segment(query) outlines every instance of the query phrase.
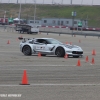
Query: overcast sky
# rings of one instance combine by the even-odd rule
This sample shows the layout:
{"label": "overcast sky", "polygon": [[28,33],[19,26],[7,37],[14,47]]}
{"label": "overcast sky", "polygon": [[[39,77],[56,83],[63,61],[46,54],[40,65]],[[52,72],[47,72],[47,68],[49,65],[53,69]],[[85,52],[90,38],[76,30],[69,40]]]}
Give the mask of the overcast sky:
{"label": "overcast sky", "polygon": [[[66,4],[71,4],[71,0],[36,0],[37,4],[39,3],[40,4],[44,4],[42,3],[47,4],[52,4],[52,2],[55,4],[63,4],[61,3]],[[100,0],[72,0],[73,4],[78,4],[89,5],[93,5],[91,4],[96,5],[100,5]],[[0,3],[15,3],[18,1],[16,0],[0,0]],[[17,0],[20,2],[21,1],[23,3],[32,3],[35,1],[33,0]]]}

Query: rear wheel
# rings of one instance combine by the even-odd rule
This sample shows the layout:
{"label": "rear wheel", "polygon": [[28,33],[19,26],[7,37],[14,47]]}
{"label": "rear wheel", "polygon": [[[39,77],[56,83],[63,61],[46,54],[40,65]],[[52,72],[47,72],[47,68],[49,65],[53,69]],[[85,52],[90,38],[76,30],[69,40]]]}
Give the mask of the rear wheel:
{"label": "rear wheel", "polygon": [[27,56],[33,55],[32,54],[30,46],[27,45],[23,47],[23,54]]}
{"label": "rear wheel", "polygon": [[58,47],[55,52],[55,54],[59,57],[64,57],[65,55],[65,51],[63,47]]}

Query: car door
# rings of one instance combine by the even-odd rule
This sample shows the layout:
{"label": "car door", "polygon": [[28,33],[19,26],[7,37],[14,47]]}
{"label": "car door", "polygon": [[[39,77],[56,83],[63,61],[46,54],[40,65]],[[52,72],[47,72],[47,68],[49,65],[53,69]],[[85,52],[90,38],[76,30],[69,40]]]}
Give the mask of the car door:
{"label": "car door", "polygon": [[47,44],[46,45],[46,40],[42,39],[36,39],[34,44],[34,48],[36,52],[50,52],[50,51]]}

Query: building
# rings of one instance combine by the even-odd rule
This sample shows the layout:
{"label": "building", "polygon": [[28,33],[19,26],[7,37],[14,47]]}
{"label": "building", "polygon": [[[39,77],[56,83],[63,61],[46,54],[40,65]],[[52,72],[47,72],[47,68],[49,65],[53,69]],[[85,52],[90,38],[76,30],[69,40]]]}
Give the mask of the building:
{"label": "building", "polygon": [[86,20],[74,19],[60,18],[43,18],[40,20],[35,20],[35,23],[34,23],[34,20],[27,20],[27,24],[34,25],[35,24],[36,26],[45,26],[43,27],[48,26],[52,26],[59,27],[57,26],[66,27],[71,27],[75,28],[80,27],[86,27],[84,28],[88,27],[88,21]]}
{"label": "building", "polygon": [[41,20],[35,20],[35,23],[34,20],[27,20],[27,24],[34,25],[35,24],[37,26],[41,26]]}
{"label": "building", "polygon": [[3,25],[7,25],[8,23],[8,18],[5,18],[1,17],[0,20],[0,24]]}
{"label": "building", "polygon": [[58,18],[42,18],[41,23],[42,26],[60,26],[73,27],[78,27],[79,25],[80,22],[82,25],[82,27],[88,27],[88,22],[86,20],[74,19]]}

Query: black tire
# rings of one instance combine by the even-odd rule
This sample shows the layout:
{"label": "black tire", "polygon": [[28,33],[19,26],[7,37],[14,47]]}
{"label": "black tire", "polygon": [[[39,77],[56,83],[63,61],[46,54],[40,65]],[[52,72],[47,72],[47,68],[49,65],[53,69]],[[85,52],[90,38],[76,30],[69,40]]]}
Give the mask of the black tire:
{"label": "black tire", "polygon": [[57,56],[58,57],[64,57],[65,55],[65,51],[63,47],[57,47],[57,48],[55,52],[55,53]]}
{"label": "black tire", "polygon": [[46,56],[46,54],[41,54],[41,56]]}
{"label": "black tire", "polygon": [[24,46],[22,51],[24,55],[28,56],[32,55],[32,54],[30,46],[26,45],[27,46]]}

